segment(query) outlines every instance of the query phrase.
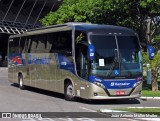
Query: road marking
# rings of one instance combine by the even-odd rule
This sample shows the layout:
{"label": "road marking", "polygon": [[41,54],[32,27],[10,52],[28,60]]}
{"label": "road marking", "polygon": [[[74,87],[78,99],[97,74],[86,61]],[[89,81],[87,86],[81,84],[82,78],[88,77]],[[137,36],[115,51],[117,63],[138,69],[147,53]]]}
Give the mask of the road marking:
{"label": "road marking", "polygon": [[90,109],[82,107],[79,108],[92,112],[97,112],[97,111]]}
{"label": "road marking", "polygon": [[129,108],[140,108],[138,109],[145,108],[160,108],[160,107],[126,107]]}
{"label": "road marking", "polygon": [[160,99],[160,97],[140,97],[139,99],[143,100],[152,99]]}

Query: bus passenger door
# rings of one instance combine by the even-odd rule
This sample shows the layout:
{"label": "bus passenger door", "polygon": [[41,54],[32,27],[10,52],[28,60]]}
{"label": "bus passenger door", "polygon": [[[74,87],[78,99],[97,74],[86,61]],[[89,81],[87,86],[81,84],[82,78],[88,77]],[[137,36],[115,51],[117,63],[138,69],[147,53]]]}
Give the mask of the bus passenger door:
{"label": "bus passenger door", "polygon": [[87,80],[88,80],[88,65],[87,50],[87,46],[80,44],[78,48],[78,45],[76,49],[77,53],[76,51],[76,58],[75,56],[76,60],[76,67],[78,76],[79,76],[84,79]]}
{"label": "bus passenger door", "polygon": [[88,94],[87,92],[89,91],[88,88],[84,87],[84,85],[87,85],[87,81],[89,77],[87,76],[89,75],[88,71],[89,73],[88,69],[89,65],[88,60],[89,62],[88,58],[87,54],[88,55],[87,49],[89,48],[85,45],[81,44],[77,45],[76,46],[75,60],[76,62],[76,68],[78,76],[82,78],[81,80],[77,82],[78,84],[76,85],[80,85],[76,88],[79,89],[80,92],[79,95],[80,96],[84,98],[87,98],[88,97],[87,93]]}

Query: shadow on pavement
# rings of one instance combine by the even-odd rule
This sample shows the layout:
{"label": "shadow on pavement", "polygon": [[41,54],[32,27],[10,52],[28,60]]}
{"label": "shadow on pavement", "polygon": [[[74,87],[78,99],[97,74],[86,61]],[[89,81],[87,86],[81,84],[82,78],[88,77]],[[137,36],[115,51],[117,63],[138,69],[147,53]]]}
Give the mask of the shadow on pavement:
{"label": "shadow on pavement", "polygon": [[129,104],[133,105],[131,104],[140,104],[140,101],[137,99],[110,99],[106,100],[108,99],[104,100],[89,100],[81,99],[79,98],[77,102],[81,103],[85,103],[93,105],[118,105]]}
{"label": "shadow on pavement", "polygon": [[[102,100],[88,100],[80,98],[76,98],[76,101],[75,102],[87,104],[96,105],[105,105],[103,104],[108,105],[113,105],[117,104],[115,105],[131,104],[131,105],[134,104],[140,104],[140,101],[137,99],[118,99],[112,100],[114,99]],[[65,101],[64,95],[59,93],[45,90],[32,87],[25,86],[25,90],[32,92],[35,92],[36,93],[45,95],[50,96],[55,98],[64,99]],[[13,86],[19,88],[18,84],[10,84]]]}
{"label": "shadow on pavement", "polygon": [[[25,86],[25,89],[23,90],[25,90],[36,93],[49,96],[57,98],[64,99],[64,95],[59,93],[45,90],[33,87]],[[19,85],[17,84],[11,84],[11,86],[13,86],[19,88]]]}

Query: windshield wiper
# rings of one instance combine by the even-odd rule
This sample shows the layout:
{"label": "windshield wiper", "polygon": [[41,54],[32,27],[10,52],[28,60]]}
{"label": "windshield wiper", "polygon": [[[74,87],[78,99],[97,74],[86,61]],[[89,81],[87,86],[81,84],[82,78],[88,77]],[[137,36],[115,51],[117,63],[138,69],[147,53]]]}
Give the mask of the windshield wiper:
{"label": "windshield wiper", "polygon": [[115,57],[113,62],[111,66],[107,75],[107,77],[111,76],[111,72],[112,73],[114,68],[118,62],[118,58],[117,53],[118,55],[117,50],[116,48],[115,50]]}

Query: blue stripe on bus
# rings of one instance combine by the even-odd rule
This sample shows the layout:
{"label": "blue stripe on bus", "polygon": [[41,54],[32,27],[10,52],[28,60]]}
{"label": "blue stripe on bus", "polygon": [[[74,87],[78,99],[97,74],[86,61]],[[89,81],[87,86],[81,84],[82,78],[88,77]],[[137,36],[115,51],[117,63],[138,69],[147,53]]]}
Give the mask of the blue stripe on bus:
{"label": "blue stripe on bus", "polygon": [[110,89],[122,89],[133,88],[135,83],[138,81],[136,79],[128,80],[124,79],[126,80],[107,80],[98,78],[95,76],[90,76],[89,81],[93,83],[95,82],[99,82],[103,84],[105,87],[105,88]]}
{"label": "blue stripe on bus", "polygon": [[56,60],[58,61],[57,64],[60,69],[68,70],[69,71],[74,74],[75,74],[74,67],[74,63],[70,60],[69,59],[67,56],[57,53],[55,56],[58,58]]}

